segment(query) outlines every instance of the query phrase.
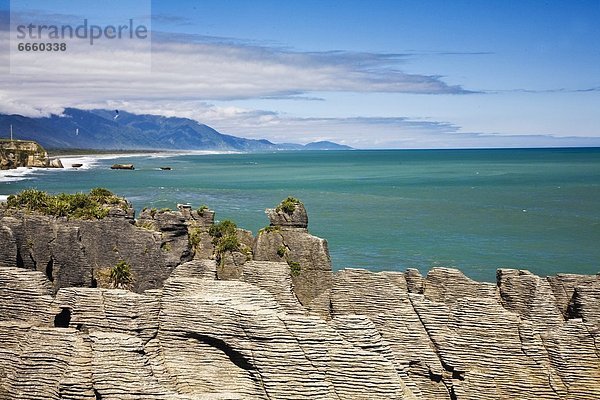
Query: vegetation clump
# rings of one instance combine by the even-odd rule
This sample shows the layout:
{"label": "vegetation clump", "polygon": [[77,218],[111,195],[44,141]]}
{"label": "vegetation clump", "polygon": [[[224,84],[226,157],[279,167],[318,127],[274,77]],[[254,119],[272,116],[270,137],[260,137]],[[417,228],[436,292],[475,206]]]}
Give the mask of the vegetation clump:
{"label": "vegetation clump", "polygon": [[239,250],[239,241],[236,235],[230,235],[223,237],[219,240],[217,244],[216,249],[218,253],[223,253],[229,251],[235,251]]}
{"label": "vegetation clump", "polygon": [[189,243],[192,248],[196,248],[200,243],[201,239],[201,232],[200,228],[196,227],[194,227],[188,229],[188,237]]}
{"label": "vegetation clump", "polygon": [[210,209],[209,208],[207,205],[201,205],[198,209],[198,213],[200,217],[204,216],[204,212]]}
{"label": "vegetation clump", "polygon": [[209,233],[213,238],[213,243],[215,246],[215,250],[219,258],[224,252],[231,251],[239,251],[240,245],[237,235],[237,226],[232,220],[225,220],[213,225],[209,228]]}
{"label": "vegetation clump", "polygon": [[289,215],[292,215],[296,209],[298,205],[302,204],[299,200],[293,197],[289,196],[284,200],[276,207],[276,211],[279,212],[283,211],[284,212]]}
{"label": "vegetation clump", "polygon": [[258,232],[259,235],[265,232],[273,232],[281,230],[279,226],[267,226],[265,227],[260,229]]}
{"label": "vegetation clump", "polygon": [[287,260],[287,262],[290,268],[291,274],[293,276],[297,276],[299,275],[301,271],[301,267],[300,263],[295,261]]}
{"label": "vegetation clump", "polygon": [[233,221],[229,220],[224,220],[210,226],[209,230],[209,234],[214,238],[218,240],[223,237],[236,234],[237,225]]}
{"label": "vegetation clump", "polygon": [[287,250],[285,246],[281,245],[277,250],[277,253],[279,257],[284,257],[286,253]]}
{"label": "vegetation clump", "polygon": [[12,208],[24,209],[58,217],[69,217],[77,219],[102,219],[108,216],[110,208],[119,206],[123,209],[128,209],[128,204],[124,199],[117,196],[108,190],[103,188],[93,188],[89,194],[81,193],[69,194],[63,193],[56,195],[51,195],[46,192],[35,189],[31,189],[25,190],[18,194],[9,196],[6,202],[7,207]]}
{"label": "vegetation clump", "polygon": [[136,226],[151,231],[155,231],[156,229],[156,228],[155,224],[151,221],[144,220],[146,221],[138,221],[136,222]]}
{"label": "vegetation clump", "polygon": [[111,287],[125,289],[129,289],[133,281],[132,277],[131,266],[123,260],[120,260],[117,264],[110,269],[109,274],[109,280]]}

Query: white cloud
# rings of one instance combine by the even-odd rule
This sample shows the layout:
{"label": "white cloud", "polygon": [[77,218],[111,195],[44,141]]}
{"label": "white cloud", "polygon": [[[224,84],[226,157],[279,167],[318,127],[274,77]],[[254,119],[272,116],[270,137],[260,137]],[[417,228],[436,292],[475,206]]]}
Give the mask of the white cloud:
{"label": "white cloud", "polygon": [[[108,101],[126,101],[140,99],[158,101],[175,100],[204,100],[243,99],[276,96],[293,96],[314,91],[396,92],[417,93],[463,93],[463,88],[447,85],[438,77],[404,73],[396,69],[402,57],[395,55],[341,52],[308,53],[236,43],[194,42],[194,37],[185,42],[163,35],[155,35],[152,50],[152,73],[144,73],[145,66],[144,48],[137,42],[125,43],[119,49],[87,45],[81,41],[69,44],[69,51],[61,54],[42,54],[32,59],[31,54],[14,53],[12,61],[23,73],[10,75],[5,71],[0,77],[0,92],[7,101],[0,104],[0,112],[15,112],[14,107],[7,107],[8,99],[13,104],[23,104],[22,113],[29,115],[55,110],[56,105],[75,106],[85,103]],[[9,65],[8,32],[1,31],[0,65]],[[88,47],[83,55],[73,55],[73,46]],[[48,63],[52,58],[56,64]]]}
{"label": "white cloud", "polygon": [[[295,142],[304,143],[317,140],[331,140],[357,147],[453,147],[490,146],[525,142],[495,135],[464,134],[459,127],[449,123],[398,117],[388,118],[309,118],[232,105],[223,107],[229,100],[248,99],[302,99],[308,101],[314,93],[336,93],[343,92],[376,93],[460,94],[469,92],[458,86],[449,86],[438,76],[403,73],[400,69],[406,55],[347,52],[303,52],[236,41],[187,35],[155,34],[152,50],[152,73],[145,72],[148,60],[142,57],[145,49],[133,41],[116,49],[99,46],[87,47],[82,56],[74,57],[64,53],[62,62],[50,71],[41,56],[37,63],[28,63],[18,53],[12,61],[25,69],[25,74],[9,74],[8,32],[0,30],[0,113],[11,113],[33,116],[60,114],[64,107],[93,108],[115,108],[137,113],[147,113],[190,118],[209,125],[224,133],[253,138],[265,138],[277,142]],[[528,136],[530,141],[548,136]],[[539,143],[559,143],[550,138]]]}

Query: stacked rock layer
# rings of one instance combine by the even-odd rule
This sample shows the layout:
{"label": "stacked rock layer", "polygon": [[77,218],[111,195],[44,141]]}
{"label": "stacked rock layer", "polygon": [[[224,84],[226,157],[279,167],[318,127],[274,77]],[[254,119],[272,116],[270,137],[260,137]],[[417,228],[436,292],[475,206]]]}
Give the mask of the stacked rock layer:
{"label": "stacked rock layer", "polygon": [[[197,212],[182,211],[155,215],[145,214],[134,224],[128,215],[100,221],[70,221],[6,211],[0,215],[0,399],[519,399],[600,399],[600,276],[564,275],[542,278],[525,271],[499,269],[496,284],[471,281],[456,269],[434,268],[424,277],[417,271],[375,273],[354,268],[332,273],[326,242],[309,234],[304,207],[296,212],[299,223],[270,211],[271,227],[254,239],[252,254],[224,279],[218,278],[228,264],[214,255],[207,228],[212,222],[212,211],[201,219]],[[135,291],[90,287],[95,270],[125,256],[134,261]],[[188,239],[189,229],[195,229],[195,243]]]}

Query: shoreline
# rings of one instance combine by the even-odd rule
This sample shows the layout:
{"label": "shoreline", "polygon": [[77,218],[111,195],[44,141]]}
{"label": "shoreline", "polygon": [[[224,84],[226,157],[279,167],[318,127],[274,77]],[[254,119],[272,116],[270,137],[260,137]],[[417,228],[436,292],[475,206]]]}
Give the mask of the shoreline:
{"label": "shoreline", "polygon": [[[65,168],[54,168],[53,171],[60,171],[73,170],[72,164],[84,164],[76,170],[83,170],[90,169],[101,160],[107,160],[131,157],[140,157],[163,158],[191,155],[213,155],[242,154],[243,152],[203,150],[100,150],[92,149],[52,150],[47,151],[50,159],[59,159]],[[50,168],[40,168],[20,167],[17,168],[0,171],[0,184],[25,180],[30,179],[29,175],[34,175],[39,171],[46,171]],[[0,200],[3,199],[4,194],[0,194]]]}

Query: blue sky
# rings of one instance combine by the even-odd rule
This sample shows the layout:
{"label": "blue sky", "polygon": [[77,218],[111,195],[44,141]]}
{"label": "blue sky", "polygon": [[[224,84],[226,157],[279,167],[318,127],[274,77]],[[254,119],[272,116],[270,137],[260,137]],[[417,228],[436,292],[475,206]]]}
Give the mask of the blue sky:
{"label": "blue sky", "polygon": [[[115,107],[134,112],[190,117],[226,133],[281,142],[307,142],[315,140],[331,140],[361,148],[495,147],[600,145],[600,1],[399,1],[155,1],[151,2],[152,28],[152,73],[135,74],[125,70],[126,79],[105,73],[58,75],[50,77],[41,70],[27,75],[1,74],[0,111],[34,115],[60,112],[61,107]],[[47,2],[22,0],[19,8],[41,15],[96,19],[104,12],[130,17],[149,9],[150,3],[142,1],[99,2]],[[82,71],[108,58],[93,48],[80,63]],[[135,48],[122,56],[136,59]]]}

